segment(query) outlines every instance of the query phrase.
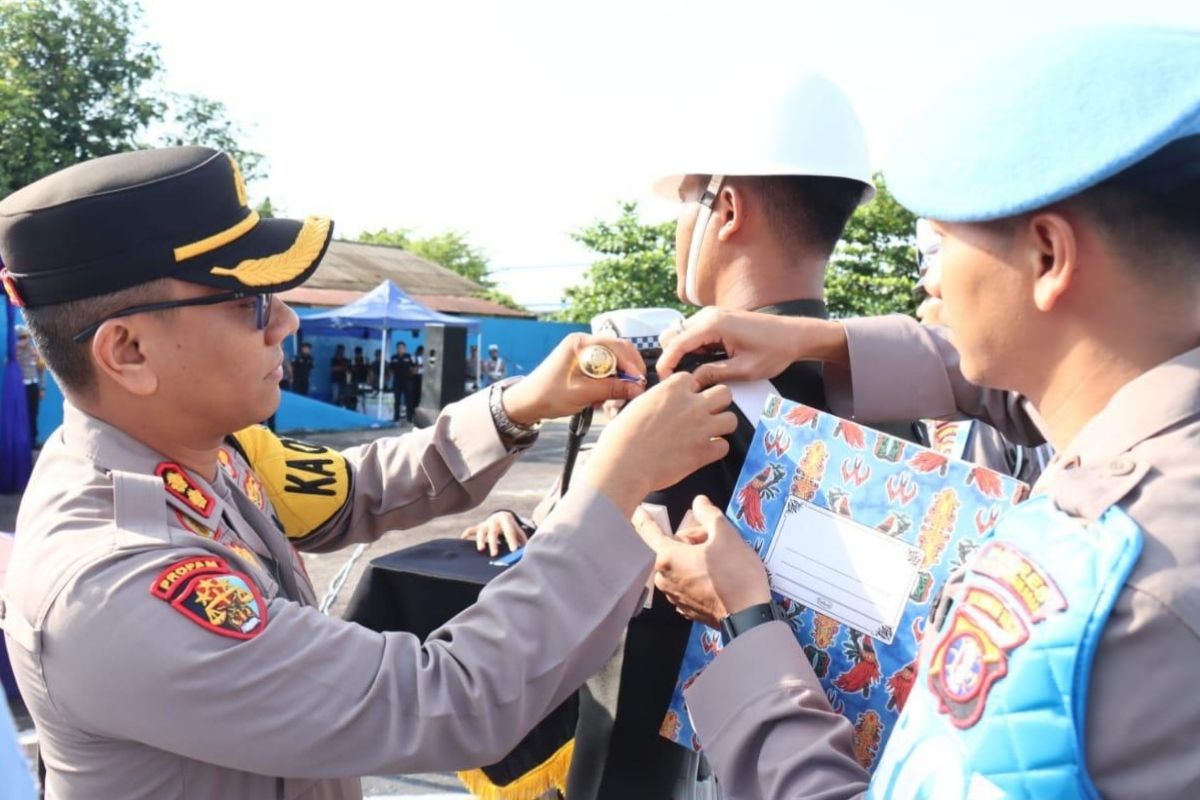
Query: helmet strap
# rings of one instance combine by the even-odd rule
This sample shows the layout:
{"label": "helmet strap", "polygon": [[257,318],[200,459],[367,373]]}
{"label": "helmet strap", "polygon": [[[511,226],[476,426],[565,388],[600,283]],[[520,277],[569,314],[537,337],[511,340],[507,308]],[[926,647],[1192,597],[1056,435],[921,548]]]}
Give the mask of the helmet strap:
{"label": "helmet strap", "polygon": [[697,264],[699,255],[713,211],[713,206],[724,179],[723,175],[712,175],[703,194],[699,200],[700,208],[692,231],[685,273],[685,295],[688,301],[697,307],[703,305],[698,296],[697,277]]}

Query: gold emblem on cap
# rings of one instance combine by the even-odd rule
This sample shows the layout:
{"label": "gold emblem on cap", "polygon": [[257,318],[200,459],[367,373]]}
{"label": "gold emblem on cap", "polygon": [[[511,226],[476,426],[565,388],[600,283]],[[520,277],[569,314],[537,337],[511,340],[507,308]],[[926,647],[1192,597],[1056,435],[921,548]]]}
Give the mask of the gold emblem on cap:
{"label": "gold emblem on cap", "polygon": [[613,351],[602,345],[590,345],[582,350],[577,357],[577,362],[582,372],[590,378],[601,379],[612,377],[617,374],[617,358]]}
{"label": "gold emblem on cap", "polygon": [[231,165],[234,179],[237,198],[240,206],[244,207],[248,206],[248,196],[244,180],[237,161],[231,156],[227,155]]}

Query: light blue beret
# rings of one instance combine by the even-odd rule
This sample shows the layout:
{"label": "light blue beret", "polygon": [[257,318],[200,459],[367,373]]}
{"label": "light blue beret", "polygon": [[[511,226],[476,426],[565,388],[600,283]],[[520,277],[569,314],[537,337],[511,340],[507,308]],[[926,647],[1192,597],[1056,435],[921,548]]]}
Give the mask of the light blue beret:
{"label": "light blue beret", "polygon": [[885,173],[889,187],[901,203],[922,216],[945,221],[985,221],[1033,210],[1076,194],[1124,170],[1179,138],[1200,134],[1200,31],[1121,25],[1069,29],[1031,37],[992,57],[954,82],[895,141]]}

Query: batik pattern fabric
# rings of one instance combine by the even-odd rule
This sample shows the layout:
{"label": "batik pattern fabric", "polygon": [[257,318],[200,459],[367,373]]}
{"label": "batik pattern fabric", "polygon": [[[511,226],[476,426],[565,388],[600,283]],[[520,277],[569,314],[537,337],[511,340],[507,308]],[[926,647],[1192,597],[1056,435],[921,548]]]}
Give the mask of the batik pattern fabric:
{"label": "batik pattern fabric", "polygon": [[[910,567],[901,582],[906,591],[893,605],[898,615],[886,622],[855,617],[842,587],[826,584],[802,570],[792,574],[807,582],[801,587],[772,575],[773,595],[819,679],[831,705],[853,723],[855,757],[866,768],[872,770],[914,683],[920,640],[941,588],[994,527],[1003,511],[1027,497],[1028,487],[1015,479],[809,407],[770,396],[725,515],[771,568],[774,543],[794,515],[807,514],[854,521],[859,543],[877,538],[875,545],[897,549]],[[693,629],[661,734],[679,744],[699,751],[703,748],[689,717],[683,693],[721,649],[720,632],[697,623]]]}

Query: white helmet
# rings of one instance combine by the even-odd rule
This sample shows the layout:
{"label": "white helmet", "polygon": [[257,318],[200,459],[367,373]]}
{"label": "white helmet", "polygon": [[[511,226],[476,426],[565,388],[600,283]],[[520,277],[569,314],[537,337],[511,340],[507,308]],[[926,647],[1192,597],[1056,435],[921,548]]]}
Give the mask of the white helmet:
{"label": "white helmet", "polygon": [[660,347],[659,336],[661,332],[682,322],[684,317],[678,310],[665,308],[639,308],[615,310],[603,313],[591,318],[591,330],[594,335],[628,339],[640,350],[656,349]]}
{"label": "white helmet", "polygon": [[755,92],[731,92],[731,101],[722,103],[722,113],[729,118],[730,124],[695,127],[682,151],[695,150],[696,155],[677,158],[676,171],[653,183],[654,192],[676,201],[681,182],[688,175],[708,175],[712,177],[701,200],[701,211],[693,231],[686,272],[686,293],[689,301],[699,306],[694,267],[721,183],[726,176],[817,176],[847,178],[864,184],[862,203],[875,196],[866,141],[860,122],[845,94],[832,81],[816,73],[805,73],[788,84],[755,88]]}

